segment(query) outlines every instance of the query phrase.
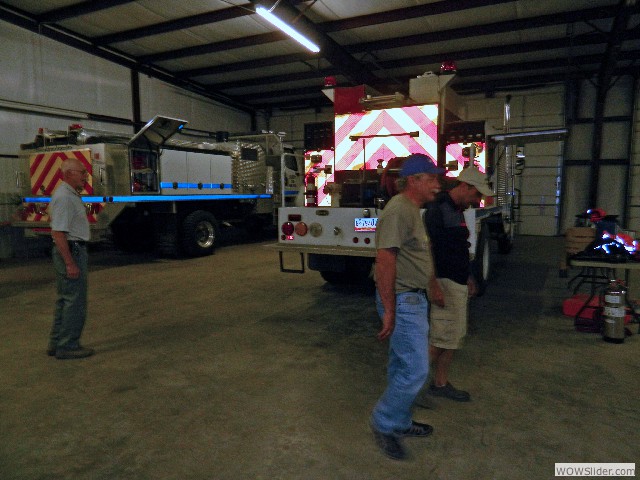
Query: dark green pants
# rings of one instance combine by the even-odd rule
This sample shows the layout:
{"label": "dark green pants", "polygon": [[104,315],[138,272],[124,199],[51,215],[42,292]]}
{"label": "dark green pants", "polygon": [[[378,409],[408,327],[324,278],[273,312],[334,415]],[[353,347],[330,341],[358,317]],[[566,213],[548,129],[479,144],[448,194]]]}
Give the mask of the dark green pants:
{"label": "dark green pants", "polygon": [[53,324],[50,335],[49,349],[77,349],[80,345],[79,341],[85,323],[87,311],[87,274],[88,256],[86,246],[75,244],[70,244],[72,255],[80,270],[80,276],[76,279],[67,278],[65,262],[54,245],[52,256],[56,275],[57,297],[55,307]]}

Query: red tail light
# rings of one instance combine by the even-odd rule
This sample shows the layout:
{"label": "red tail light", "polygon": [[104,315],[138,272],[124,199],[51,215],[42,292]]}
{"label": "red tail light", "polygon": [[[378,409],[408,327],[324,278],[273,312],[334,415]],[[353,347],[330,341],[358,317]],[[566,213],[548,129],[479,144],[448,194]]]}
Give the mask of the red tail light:
{"label": "red tail light", "polygon": [[293,234],[295,229],[293,223],[291,222],[284,222],[286,223],[282,224],[281,230],[284,235],[289,236]]}
{"label": "red tail light", "polygon": [[302,222],[300,222],[295,225],[295,233],[300,236],[304,236],[307,234],[308,230],[306,223]]}

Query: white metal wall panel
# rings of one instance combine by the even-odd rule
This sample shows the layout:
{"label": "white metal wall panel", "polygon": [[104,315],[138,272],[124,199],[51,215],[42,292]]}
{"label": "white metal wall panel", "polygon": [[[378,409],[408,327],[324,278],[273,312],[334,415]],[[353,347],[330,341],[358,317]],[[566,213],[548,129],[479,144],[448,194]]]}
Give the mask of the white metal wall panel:
{"label": "white metal wall panel", "polygon": [[130,94],[130,75],[127,69],[41,36],[36,35],[7,23],[2,22],[0,30],[0,63],[3,67],[3,73],[0,77],[0,85],[3,99],[67,109],[92,112],[113,116],[128,116],[131,109]]}
{"label": "white metal wall panel", "polygon": [[143,118],[149,119],[158,114],[184,119],[189,122],[186,128],[213,131],[245,132],[250,130],[250,118],[249,114],[222,105],[160,81],[146,76],[140,76],[141,114]]}
{"label": "white metal wall panel", "polygon": [[[625,223],[625,193],[630,173],[633,178],[636,160],[632,156],[630,168],[625,164],[607,164],[606,160],[619,160],[626,162],[629,156],[629,138],[638,139],[637,110],[635,115],[636,121],[635,127],[626,120],[611,119],[610,117],[633,116],[633,107],[632,102],[634,85],[631,76],[624,76],[616,79],[607,93],[605,105],[605,121],[603,125],[601,155],[602,163],[600,168],[598,184],[598,193],[596,205],[588,205],[588,199],[590,164],[592,156],[593,122],[572,125],[565,161],[567,165],[565,170],[566,180],[563,195],[563,217],[561,223],[561,232],[574,225],[576,215],[584,212],[586,208],[603,208],[607,214],[617,215],[622,227],[628,229],[633,222],[631,218],[638,216],[638,211],[632,207],[627,210],[631,217]],[[592,81],[583,81],[579,89],[578,119],[593,119],[595,111],[596,90]],[[634,181],[632,185],[629,199],[630,205],[634,204]],[[572,160],[585,161],[586,165],[571,165]]]}
{"label": "white metal wall panel", "polygon": [[[626,172],[626,168],[618,165],[602,165],[600,169],[598,188],[598,207],[601,208],[610,215],[618,215],[618,220],[622,222],[624,215],[623,207],[625,198],[624,198],[627,180]],[[627,225],[622,225],[625,229]]]}

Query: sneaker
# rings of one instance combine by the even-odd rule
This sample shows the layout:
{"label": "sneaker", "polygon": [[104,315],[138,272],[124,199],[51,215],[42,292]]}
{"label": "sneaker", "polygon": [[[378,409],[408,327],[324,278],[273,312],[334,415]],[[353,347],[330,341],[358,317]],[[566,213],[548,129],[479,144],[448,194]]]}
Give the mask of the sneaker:
{"label": "sneaker", "polygon": [[447,384],[441,387],[438,387],[433,384],[430,386],[428,391],[430,395],[447,398],[456,401],[463,402],[467,402],[471,400],[469,392],[464,391],[456,389],[451,383],[447,382]]}
{"label": "sneaker", "polygon": [[406,452],[398,436],[391,434],[385,434],[376,430],[373,426],[372,428],[373,434],[377,445],[386,456],[395,460],[402,460],[406,458]]}
{"label": "sneaker", "polygon": [[69,359],[76,359],[85,358],[93,355],[96,352],[92,349],[81,347],[69,350],[67,349],[57,349],[55,355],[56,359],[62,360]]}
{"label": "sneaker", "polygon": [[433,427],[427,424],[420,423],[413,420],[411,425],[407,430],[395,432],[398,437],[425,437],[431,435],[433,431]]}

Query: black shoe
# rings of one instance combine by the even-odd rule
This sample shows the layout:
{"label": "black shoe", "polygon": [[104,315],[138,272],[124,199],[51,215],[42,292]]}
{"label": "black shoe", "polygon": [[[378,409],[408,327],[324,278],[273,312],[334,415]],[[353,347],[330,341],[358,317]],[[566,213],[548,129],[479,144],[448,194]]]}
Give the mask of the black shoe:
{"label": "black shoe", "polygon": [[55,354],[56,358],[60,360],[85,358],[94,355],[95,351],[92,349],[81,347],[74,349],[57,349]]}
{"label": "black shoe", "polygon": [[56,354],[56,348],[54,347],[48,347],[46,351],[46,354],[49,356],[55,356]]}
{"label": "black shoe", "polygon": [[447,382],[447,384],[441,387],[438,387],[433,384],[429,387],[429,394],[435,396],[447,398],[456,401],[463,402],[467,402],[471,400],[469,392],[464,391],[456,389],[451,383]]}
{"label": "black shoe", "polygon": [[433,427],[427,424],[420,423],[412,420],[412,425],[407,429],[403,431],[397,431],[396,435],[400,437],[425,437],[431,435],[433,431]]}
{"label": "black shoe", "polygon": [[378,446],[387,457],[396,460],[402,460],[406,458],[406,452],[398,436],[391,434],[385,434],[376,430],[373,426],[372,429],[374,438]]}

